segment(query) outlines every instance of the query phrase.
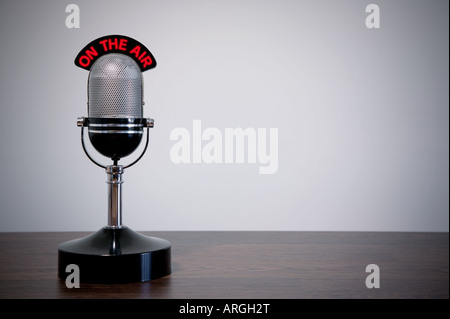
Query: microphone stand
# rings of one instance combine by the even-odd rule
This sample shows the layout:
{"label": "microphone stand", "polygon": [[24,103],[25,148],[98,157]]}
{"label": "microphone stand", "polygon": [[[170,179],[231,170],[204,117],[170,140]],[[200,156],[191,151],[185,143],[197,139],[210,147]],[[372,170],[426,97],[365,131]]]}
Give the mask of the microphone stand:
{"label": "microphone stand", "polygon": [[81,140],[84,151],[89,159],[97,165],[105,169],[107,175],[108,193],[108,222],[106,226],[94,233],[86,237],[65,242],[58,247],[58,277],[63,278],[67,277],[66,267],[71,264],[78,265],[80,272],[80,281],[86,283],[118,283],[141,282],[163,277],[171,273],[171,245],[169,241],[159,238],[146,236],[134,231],[122,224],[122,177],[124,169],[136,164],[144,154],[147,148],[149,140],[149,128],[153,127],[153,119],[145,119],[144,125],[147,130],[145,147],[140,156],[128,166],[118,165],[118,159],[113,159],[113,165],[104,166],[95,161],[87,151],[84,141],[84,129],[88,122],[88,118],[79,118],[77,123],[81,130]]}
{"label": "microphone stand", "polygon": [[122,178],[123,170],[123,165],[111,165],[106,167],[107,178],[106,182],[108,185],[108,223],[107,227],[112,228],[118,228],[122,227],[122,186],[123,182]]}

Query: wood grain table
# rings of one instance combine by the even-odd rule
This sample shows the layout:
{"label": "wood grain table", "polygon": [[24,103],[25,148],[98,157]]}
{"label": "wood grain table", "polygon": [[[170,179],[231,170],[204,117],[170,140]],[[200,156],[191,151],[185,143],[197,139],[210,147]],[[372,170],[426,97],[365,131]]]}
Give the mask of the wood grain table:
{"label": "wood grain table", "polygon": [[[80,288],[67,288],[64,280],[57,278],[57,247],[61,242],[85,236],[91,233],[53,232],[0,233],[0,298],[28,299],[91,298],[125,299],[132,298],[244,299],[357,298],[449,298],[449,233],[344,232],[140,232],[146,235],[164,238],[172,243],[172,273],[168,276],[148,282],[125,284],[81,284]],[[367,289],[366,284],[366,267],[370,264],[377,264],[380,270],[380,288]]]}

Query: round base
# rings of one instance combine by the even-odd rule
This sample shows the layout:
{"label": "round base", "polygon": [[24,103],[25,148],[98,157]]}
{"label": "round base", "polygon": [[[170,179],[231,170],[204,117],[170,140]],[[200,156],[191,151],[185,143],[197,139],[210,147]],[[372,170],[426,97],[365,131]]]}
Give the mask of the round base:
{"label": "round base", "polygon": [[58,247],[58,277],[64,279],[71,273],[66,271],[66,267],[71,264],[78,265],[81,283],[122,283],[147,281],[168,275],[171,271],[171,244],[166,240],[142,235],[124,226],[120,228],[111,228],[105,227],[86,237],[65,242]]}

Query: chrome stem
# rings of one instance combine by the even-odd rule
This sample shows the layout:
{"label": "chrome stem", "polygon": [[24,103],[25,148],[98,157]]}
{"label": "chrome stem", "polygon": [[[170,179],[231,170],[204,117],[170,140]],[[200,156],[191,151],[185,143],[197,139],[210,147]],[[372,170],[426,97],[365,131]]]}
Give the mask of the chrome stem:
{"label": "chrome stem", "polygon": [[122,179],[122,175],[124,171],[122,165],[111,165],[106,167],[107,179],[106,183],[108,184],[108,223],[107,227],[112,228],[122,228],[122,185],[123,181]]}

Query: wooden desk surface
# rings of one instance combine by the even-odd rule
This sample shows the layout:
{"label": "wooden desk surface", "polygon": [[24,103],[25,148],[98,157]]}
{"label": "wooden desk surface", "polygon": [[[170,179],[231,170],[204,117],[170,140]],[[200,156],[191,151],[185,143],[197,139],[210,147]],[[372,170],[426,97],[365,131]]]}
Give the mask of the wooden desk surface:
{"label": "wooden desk surface", "polygon": [[[253,299],[334,298],[449,298],[449,233],[394,233],[372,232],[141,232],[147,235],[164,238],[172,242],[172,274],[164,278],[142,283],[104,285],[83,283],[79,289],[68,289],[63,280],[57,278],[57,247],[61,242],[85,236],[91,233],[58,232],[37,233],[0,233],[0,298],[153,298],[232,299],[249,298]],[[380,269],[380,288],[368,289],[364,283],[368,275],[365,271],[367,264],[377,264]]]}

